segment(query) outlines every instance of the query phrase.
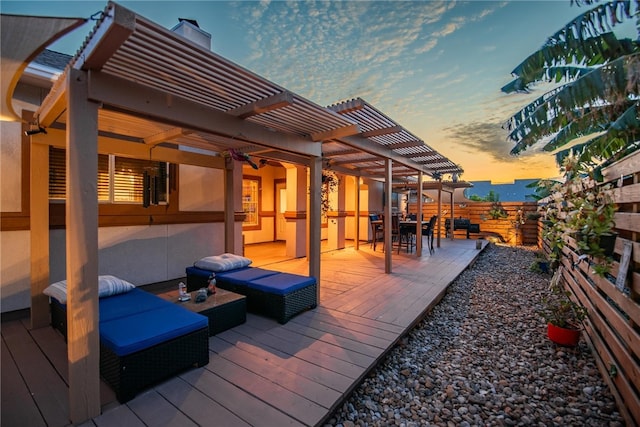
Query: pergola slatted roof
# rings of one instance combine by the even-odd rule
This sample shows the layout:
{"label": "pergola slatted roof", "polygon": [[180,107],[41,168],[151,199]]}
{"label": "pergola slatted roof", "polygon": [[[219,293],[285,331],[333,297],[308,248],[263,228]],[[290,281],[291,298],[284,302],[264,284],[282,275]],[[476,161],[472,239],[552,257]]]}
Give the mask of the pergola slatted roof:
{"label": "pergola slatted roof", "polygon": [[[99,130],[114,136],[121,135],[128,140],[153,145],[165,142],[208,150],[213,156],[229,148],[243,150],[248,154],[275,160],[306,162],[310,155],[319,155],[342,166],[341,172],[384,180],[384,161],[389,158],[393,160],[393,175],[400,179],[423,172],[427,174],[462,173],[461,169],[383,113],[359,98],[347,101],[325,108],[289,91],[181,36],[148,20],[117,4],[110,2],[68,67],[92,72],[95,76],[111,76],[110,84],[121,82],[136,91],[140,91],[139,97],[180,99],[197,111],[203,108],[217,112],[217,123],[226,116],[230,125],[213,129],[212,125],[196,121],[185,123],[173,118],[165,119],[144,113],[137,114],[128,107],[133,101],[123,101],[113,94],[114,101],[100,98]],[[64,105],[65,78],[60,78],[36,114],[46,126],[64,126],[66,110]],[[279,135],[294,142],[277,144],[272,143]],[[246,130],[242,123],[258,125]]]}
{"label": "pergola slatted roof", "polygon": [[[393,120],[360,98],[356,98],[332,105],[328,108],[357,123],[362,131],[361,136],[387,149],[397,155],[402,156],[412,162],[401,166],[394,164],[393,169],[393,177],[402,177],[415,176],[420,168],[410,168],[410,164],[425,166],[433,177],[447,173],[461,174],[463,169],[430,147],[426,143],[398,124]],[[372,161],[371,156],[364,154],[343,155],[344,149],[341,144],[346,141],[338,139],[324,144],[323,149],[323,155],[331,160],[328,164],[348,165],[351,170],[375,175],[384,174],[384,157],[380,156],[377,161]]]}

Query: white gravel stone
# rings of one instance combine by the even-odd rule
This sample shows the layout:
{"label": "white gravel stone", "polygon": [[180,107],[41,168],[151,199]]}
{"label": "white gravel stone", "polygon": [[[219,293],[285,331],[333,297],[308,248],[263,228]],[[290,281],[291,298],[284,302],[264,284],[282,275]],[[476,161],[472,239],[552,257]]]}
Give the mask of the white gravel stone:
{"label": "white gravel stone", "polygon": [[449,288],[444,298],[389,354],[350,396],[345,404],[331,416],[327,426],[380,426],[395,425],[414,426],[547,425],[570,426],[623,426],[624,422],[616,407],[615,401],[601,377],[592,355],[583,341],[577,348],[558,347],[547,339],[545,322],[538,314],[541,297],[548,286],[550,276],[527,271],[535,258],[534,248],[490,244],[479,257]]}

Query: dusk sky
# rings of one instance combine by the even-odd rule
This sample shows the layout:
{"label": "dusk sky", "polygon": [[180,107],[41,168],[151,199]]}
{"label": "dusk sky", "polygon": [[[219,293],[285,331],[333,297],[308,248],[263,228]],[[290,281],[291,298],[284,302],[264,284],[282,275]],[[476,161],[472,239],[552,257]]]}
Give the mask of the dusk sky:
{"label": "dusk sky", "polygon": [[[514,144],[507,141],[501,125],[531,99],[542,95],[542,87],[530,96],[502,94],[499,89],[511,79],[510,71],[543,44],[545,39],[587,8],[571,6],[569,0],[549,1],[379,1],[319,1],[315,2],[249,1],[123,1],[118,3],[165,27],[172,28],[182,18],[196,19],[203,30],[212,34],[212,51],[322,106],[358,97],[367,101],[464,169],[463,179],[509,182],[515,179],[553,177],[559,175],[552,154],[529,151],[515,158],[508,153]],[[81,1],[14,2],[2,0],[0,4],[1,13],[53,16],[88,17],[104,8],[106,2]],[[49,48],[73,55],[94,23],[90,23]]]}

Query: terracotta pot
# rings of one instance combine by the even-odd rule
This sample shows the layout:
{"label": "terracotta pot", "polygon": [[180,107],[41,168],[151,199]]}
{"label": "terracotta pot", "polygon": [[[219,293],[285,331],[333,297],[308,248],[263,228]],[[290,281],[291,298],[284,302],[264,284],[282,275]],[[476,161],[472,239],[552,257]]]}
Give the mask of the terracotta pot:
{"label": "terracotta pot", "polygon": [[581,331],[578,329],[569,329],[560,327],[550,323],[548,323],[548,336],[550,340],[560,345],[571,347],[577,346],[580,338]]}

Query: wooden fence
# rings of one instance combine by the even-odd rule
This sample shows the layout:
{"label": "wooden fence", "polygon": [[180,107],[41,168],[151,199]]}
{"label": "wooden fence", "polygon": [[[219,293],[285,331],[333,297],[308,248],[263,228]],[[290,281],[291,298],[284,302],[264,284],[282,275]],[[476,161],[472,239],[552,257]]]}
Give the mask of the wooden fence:
{"label": "wooden fence", "polygon": [[[538,234],[537,219],[527,217],[537,211],[537,202],[499,202],[495,205],[490,202],[473,202],[469,201],[461,205],[457,203],[454,207],[454,218],[468,218],[471,222],[480,226],[480,234],[470,234],[470,238],[477,238],[494,239],[512,245],[537,245]],[[444,201],[443,206],[441,226],[440,230],[441,236],[445,237],[445,218],[451,218],[450,207]],[[437,214],[437,205],[433,203],[424,203],[423,208],[424,219]],[[502,209],[507,217],[499,219],[493,219],[490,214],[491,209]],[[466,238],[466,230],[458,230],[454,232],[455,238]],[[525,222],[521,224],[517,219],[519,209]],[[414,203],[409,206],[410,212],[415,212],[418,206]]]}
{"label": "wooden fence", "polygon": [[[638,426],[640,422],[640,201],[640,152],[636,152],[604,170],[605,181],[617,184],[614,197],[617,207],[615,216],[617,236],[613,265],[609,275],[601,277],[593,273],[589,258],[580,260],[574,239],[567,238],[562,258],[564,284],[572,291],[572,297],[588,309],[588,318],[584,323],[583,337],[591,348],[601,373],[616,399],[619,408],[628,426]],[[540,246],[549,252],[549,247],[539,234]]]}

